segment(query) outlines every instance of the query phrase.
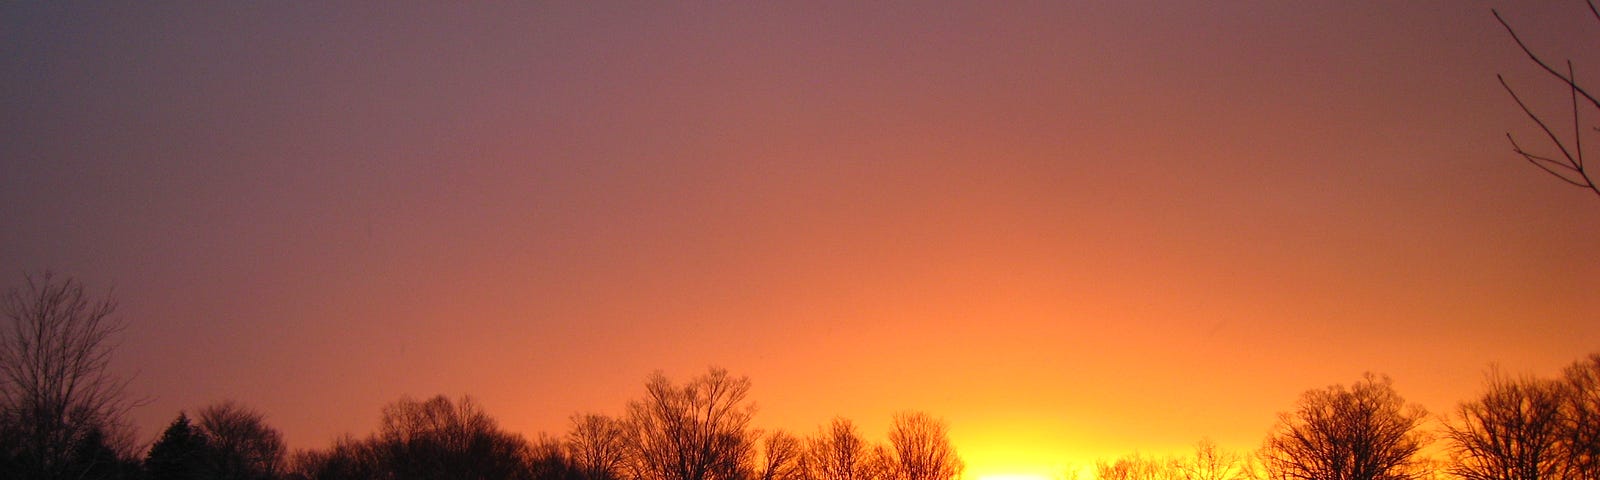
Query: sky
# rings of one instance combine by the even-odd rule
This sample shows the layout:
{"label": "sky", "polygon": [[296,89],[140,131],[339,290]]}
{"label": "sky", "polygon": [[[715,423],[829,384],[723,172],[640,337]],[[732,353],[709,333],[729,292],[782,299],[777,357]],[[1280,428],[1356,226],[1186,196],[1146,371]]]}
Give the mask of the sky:
{"label": "sky", "polygon": [[1129,452],[1180,453],[1204,437],[1230,449],[1253,449],[1302,392],[1386,373],[1403,396],[1439,414],[1476,395],[1491,364],[1511,374],[1548,375],[1600,348],[1600,198],[1543,174],[1511,153],[1506,132],[1539,149],[1548,146],[1494,79],[1502,73],[1534,106],[1560,118],[1567,93],[1530,66],[1489,12],[1495,6],[1551,59],[1573,58],[1578,78],[1600,78],[1599,25],[1581,3],[1446,1],[1388,2],[546,2],[468,4],[328,2],[103,4],[22,2],[0,5],[0,286],[20,286],[24,273],[52,269],[116,299],[126,325],[112,367],[145,402],[130,417],[148,440],[180,413],[230,398],[260,410],[296,449],[374,431],[382,406],[403,397],[471,394],[510,431],[561,434],[574,412],[620,414],[654,370],[683,381],[715,365],[752,378],[757,427],[809,434],[841,415],[880,441],[894,412],[920,409],[945,419],[972,478],[1051,474]]}

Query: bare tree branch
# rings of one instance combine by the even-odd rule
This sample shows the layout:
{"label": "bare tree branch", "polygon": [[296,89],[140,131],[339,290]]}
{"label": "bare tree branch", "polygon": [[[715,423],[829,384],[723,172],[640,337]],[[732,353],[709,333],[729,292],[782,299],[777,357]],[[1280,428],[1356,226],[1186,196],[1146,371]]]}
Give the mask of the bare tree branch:
{"label": "bare tree branch", "polygon": [[[1560,153],[1561,159],[1531,153],[1525,149],[1508,133],[1514,152],[1539,168],[1573,186],[1587,189],[1600,197],[1600,187],[1585,169],[1582,143],[1583,129],[1581,123],[1579,97],[1584,98],[1591,107],[1600,109],[1600,101],[1575,82],[1575,70],[1571,61],[1567,60],[1567,73],[1561,73],[1535,53],[1500,14],[1496,9],[1490,11],[1526,56],[1548,74],[1560,80],[1569,90],[1571,101],[1573,132],[1572,148],[1568,146],[1542,118],[1531,109],[1501,75],[1497,75],[1498,80],[1519,107],[1539,128]],[[1585,0],[1592,14],[1600,21],[1600,10],[1592,0]]]}
{"label": "bare tree branch", "polygon": [[713,368],[706,374],[678,387],[658,371],[648,383],[646,400],[629,402],[626,422],[629,453],[628,469],[632,477],[665,480],[739,480],[754,475],[753,460],[758,433],[748,427],[755,408],[745,401],[751,384],[747,377],[733,378],[725,369]]}
{"label": "bare tree branch", "polygon": [[1389,378],[1369,374],[1348,388],[1340,385],[1304,393],[1296,413],[1283,413],[1260,453],[1270,479],[1418,480],[1424,476],[1421,451],[1429,439],[1419,428],[1427,413],[1418,405],[1407,405],[1393,389]]}
{"label": "bare tree branch", "polygon": [[1534,62],[1552,76],[1555,76],[1588,100],[1591,105],[1600,108],[1600,101],[1576,83],[1571,77],[1564,75],[1549,65],[1529,48],[1511,26],[1501,16],[1497,10],[1491,9],[1492,14],[1512,37],[1521,50]]}

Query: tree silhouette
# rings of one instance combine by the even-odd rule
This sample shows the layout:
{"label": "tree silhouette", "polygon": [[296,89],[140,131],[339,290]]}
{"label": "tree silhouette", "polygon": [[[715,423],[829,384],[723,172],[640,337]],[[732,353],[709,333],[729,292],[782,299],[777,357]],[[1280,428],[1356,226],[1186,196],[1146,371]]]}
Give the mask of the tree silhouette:
{"label": "tree silhouette", "polygon": [[843,418],[835,418],[827,429],[822,430],[807,440],[804,452],[800,457],[800,470],[805,480],[874,480],[876,468],[868,445],[850,420]]}
{"label": "tree silhouette", "polygon": [[[1570,185],[1586,189],[1600,196],[1600,186],[1596,182],[1591,170],[1586,168],[1582,138],[1593,126],[1585,127],[1580,114],[1583,109],[1600,108],[1600,101],[1578,84],[1571,60],[1566,61],[1565,73],[1553,66],[1531,50],[1523,40],[1497,10],[1492,10],[1493,15],[1509,34],[1524,54],[1545,73],[1557,80],[1567,89],[1570,97],[1571,125],[1571,137],[1566,137],[1556,130],[1564,130],[1565,126],[1557,126],[1529,107],[1502,75],[1496,75],[1501,84],[1519,107],[1536,125],[1553,148],[1555,153],[1535,153],[1526,149],[1508,132],[1507,137],[1517,155],[1551,175]],[[1595,19],[1600,20],[1600,10],[1592,0],[1585,0]]]}
{"label": "tree silhouette", "polygon": [[87,436],[96,435],[118,454],[131,454],[131,434],[122,420],[130,405],[124,394],[126,382],[106,372],[114,345],[112,338],[123,326],[111,317],[117,304],[111,299],[95,300],[87,294],[83,285],[72,278],[58,279],[48,271],[38,275],[24,275],[24,287],[8,289],[0,303],[6,325],[0,325],[0,445],[6,448],[0,465],[9,470],[0,476],[11,478],[60,478],[68,473],[75,447]]}
{"label": "tree silhouette", "polygon": [[1248,469],[1243,457],[1237,453],[1221,450],[1211,439],[1204,439],[1196,444],[1194,457],[1181,462],[1178,466],[1184,480],[1244,480],[1248,475]]}
{"label": "tree silhouette", "polygon": [[99,429],[94,429],[78,439],[73,448],[65,478],[108,480],[137,479],[141,473],[138,462],[115,451]]}
{"label": "tree silhouette", "polygon": [[1339,385],[1303,393],[1296,413],[1283,413],[1261,452],[1267,475],[1273,479],[1320,480],[1410,480],[1422,477],[1419,453],[1428,439],[1418,428],[1427,413],[1418,405],[1407,405],[1393,389],[1391,379],[1368,374],[1349,388]]}
{"label": "tree silhouette", "polygon": [[788,432],[778,430],[767,435],[763,441],[763,464],[757,480],[801,480],[805,477],[800,458],[803,453],[801,440]]}
{"label": "tree silhouette", "polygon": [[146,473],[148,480],[197,480],[203,478],[203,464],[206,447],[204,436],[194,429],[186,415],[181,412],[151,448],[144,463]]}
{"label": "tree silhouette", "polygon": [[1178,466],[1178,460],[1174,458],[1147,457],[1136,452],[1111,461],[1103,460],[1097,461],[1095,465],[1095,475],[1097,480],[1182,480]]}
{"label": "tree silhouette", "polygon": [[1570,366],[1564,371],[1563,400],[1560,411],[1561,437],[1558,448],[1567,465],[1569,478],[1600,479],[1600,353],[1594,353]]}
{"label": "tree silhouette", "polygon": [[1095,463],[1096,478],[1102,480],[1241,480],[1257,478],[1244,455],[1220,449],[1211,439],[1203,439],[1197,443],[1192,457],[1169,456],[1165,457],[1144,456],[1136,452],[1113,460],[1100,460]]}
{"label": "tree silhouette", "polygon": [[220,480],[260,480],[276,478],[282,473],[285,454],[285,447],[280,433],[265,423],[264,416],[260,413],[231,401],[225,401],[199,410],[199,431],[205,442],[204,468],[206,478]]}
{"label": "tree silhouette", "polygon": [[529,477],[538,480],[586,480],[586,473],[568,456],[567,451],[560,439],[541,434],[538,440],[532,443],[529,449],[528,462]]}
{"label": "tree silhouette", "polygon": [[347,436],[333,442],[333,446],[326,451],[310,450],[296,452],[291,458],[289,478],[300,480],[360,480],[395,477],[384,464],[376,439],[360,440]]}
{"label": "tree silhouette", "polygon": [[1561,386],[1555,382],[1531,378],[1507,379],[1496,373],[1489,378],[1487,391],[1478,399],[1460,404],[1456,414],[1445,426],[1445,436],[1449,439],[1452,459],[1451,473],[1465,480],[1536,480],[1542,478],[1558,478],[1565,466],[1557,450],[1560,439],[1560,412],[1562,401]]}
{"label": "tree silhouette", "polygon": [[953,480],[960,477],[964,469],[964,463],[959,457],[949,439],[947,426],[943,421],[923,412],[910,412],[895,415],[889,435],[891,456],[888,460],[886,471],[888,477],[895,480]]}
{"label": "tree silhouette", "polygon": [[[530,480],[535,478],[533,468],[536,461],[543,462],[547,458],[536,458],[532,447],[522,437],[505,432],[468,396],[455,403],[442,395],[423,401],[404,398],[384,407],[379,432],[365,439],[342,438],[327,451],[301,451],[293,456],[291,478],[323,480],[368,479],[406,480]],[[553,452],[557,460],[566,462],[559,446],[553,439],[541,443],[540,454]],[[562,465],[558,472],[571,470]],[[551,466],[540,462],[540,468]]]}
{"label": "tree silhouette", "polygon": [[596,414],[573,415],[570,419],[571,429],[567,435],[565,444],[567,456],[587,480],[614,480],[619,478],[626,459],[626,428],[622,421],[608,416]]}
{"label": "tree silhouette", "polygon": [[747,377],[733,378],[725,369],[711,368],[707,374],[693,379],[681,386],[676,386],[658,371],[648,381],[645,399],[629,402],[627,421],[630,452],[629,473],[636,479],[665,480],[742,480],[751,474],[756,434],[748,427],[755,408],[745,402],[751,383]]}
{"label": "tree silhouette", "polygon": [[515,479],[532,477],[527,468],[529,445],[521,437],[505,432],[468,396],[455,403],[441,395],[425,401],[403,399],[385,407],[377,441],[384,469],[398,479]]}

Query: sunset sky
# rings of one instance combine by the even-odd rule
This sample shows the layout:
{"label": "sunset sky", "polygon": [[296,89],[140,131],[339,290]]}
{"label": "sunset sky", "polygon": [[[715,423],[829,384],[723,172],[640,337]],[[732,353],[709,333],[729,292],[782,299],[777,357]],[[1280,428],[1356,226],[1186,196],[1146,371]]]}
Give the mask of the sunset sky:
{"label": "sunset sky", "polygon": [[1489,13],[1496,6],[1551,58],[1575,57],[1579,77],[1600,86],[1600,26],[1580,2],[1438,2],[872,2],[272,3],[12,2],[0,5],[0,286],[19,286],[24,271],[54,270],[116,297],[126,326],[114,366],[148,402],[131,413],[146,440],[183,411],[231,398],[261,410],[295,448],[325,447],[339,435],[373,432],[382,406],[404,396],[473,395],[511,431],[562,434],[573,412],[619,413],[655,369],[681,381],[717,365],[753,379],[757,426],[809,434],[839,415],[880,441],[894,412],[915,408],[946,419],[972,478],[1047,474],[1129,452],[1179,453],[1206,436],[1228,449],[1253,449],[1301,392],[1385,372],[1404,396],[1440,413],[1477,394],[1490,364],[1516,374],[1550,375],[1600,346],[1600,197],[1554,180],[1512,155],[1505,132],[1542,149],[1546,144],[1494,79],[1499,72],[1554,116],[1567,95],[1528,64]]}

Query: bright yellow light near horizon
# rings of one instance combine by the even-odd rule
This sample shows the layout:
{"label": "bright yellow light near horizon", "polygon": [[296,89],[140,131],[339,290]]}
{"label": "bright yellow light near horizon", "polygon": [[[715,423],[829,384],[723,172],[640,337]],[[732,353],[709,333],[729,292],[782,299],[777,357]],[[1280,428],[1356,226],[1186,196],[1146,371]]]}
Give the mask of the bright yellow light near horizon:
{"label": "bright yellow light near horizon", "polygon": [[1087,478],[1079,465],[1072,464],[1057,464],[1049,466],[1042,464],[1007,463],[999,465],[978,463],[977,465],[969,464],[968,469],[964,478],[972,480],[1072,480],[1076,478]]}
{"label": "bright yellow light near horizon", "polygon": [[1016,427],[982,428],[988,426],[979,424],[962,431],[963,437],[957,440],[958,448],[966,465],[964,478],[971,480],[1070,480],[1075,477],[1086,478],[1081,471],[1083,463],[1072,455],[1063,453],[1068,449],[1061,446],[1061,439]]}
{"label": "bright yellow light near horizon", "polygon": [[1031,473],[995,473],[993,474],[985,474],[979,477],[975,480],[1058,480],[1045,474]]}

